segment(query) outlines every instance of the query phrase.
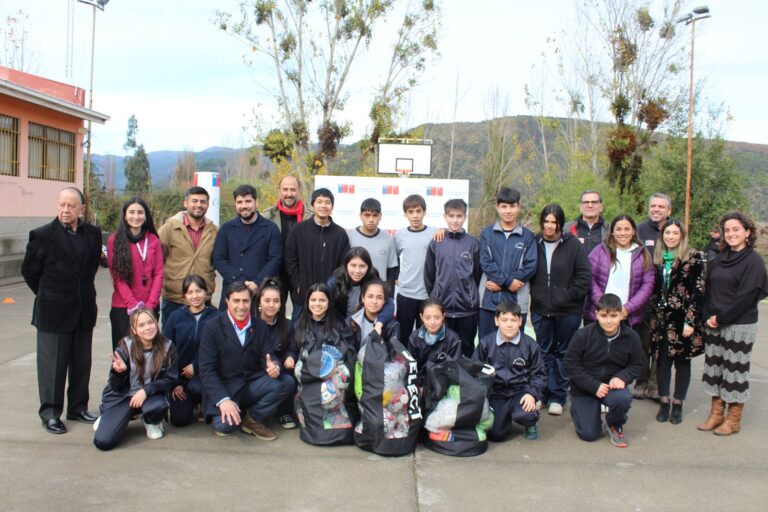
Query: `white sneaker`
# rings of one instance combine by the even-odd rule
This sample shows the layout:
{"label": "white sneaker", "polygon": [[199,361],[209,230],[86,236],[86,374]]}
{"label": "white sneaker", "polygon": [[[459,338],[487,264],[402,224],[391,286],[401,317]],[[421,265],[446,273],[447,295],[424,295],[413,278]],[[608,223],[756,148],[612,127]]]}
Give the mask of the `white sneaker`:
{"label": "white sneaker", "polygon": [[561,404],[554,402],[550,402],[548,409],[548,412],[550,415],[554,415],[558,416],[563,414],[563,407]]}
{"label": "white sneaker", "polygon": [[157,424],[150,424],[143,420],[143,422],[146,432],[148,438],[154,440],[161,439],[164,435],[164,426],[162,421]]}
{"label": "white sneaker", "polygon": [[101,417],[100,415],[93,424],[93,428],[94,432],[96,432],[100,423]]}

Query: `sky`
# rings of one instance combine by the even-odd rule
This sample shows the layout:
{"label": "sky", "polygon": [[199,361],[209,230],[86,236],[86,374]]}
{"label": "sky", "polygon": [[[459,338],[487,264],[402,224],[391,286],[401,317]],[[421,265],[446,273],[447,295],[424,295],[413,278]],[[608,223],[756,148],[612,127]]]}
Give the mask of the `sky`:
{"label": "sky", "polygon": [[[268,86],[270,78],[264,67],[249,68],[243,64],[244,46],[214,25],[215,9],[237,12],[236,0],[111,0],[103,12],[97,11],[93,109],[111,116],[106,125],[94,125],[93,152],[123,156],[128,117],[135,113],[139,124],[139,141],[149,151],[190,149],[198,152],[213,146],[244,147],[253,143],[253,112],[258,113],[263,131],[278,125],[279,121]],[[508,115],[531,115],[524,102],[524,86],[533,81],[531,67],[542,65],[542,54],[547,48],[547,39],[573,23],[574,2],[563,0],[529,1],[517,0],[444,0],[439,43],[441,57],[429,64],[416,89],[408,96],[402,127],[444,122],[456,121],[479,121],[488,117],[487,99],[494,88],[509,99]],[[707,97],[715,103],[724,102],[732,117],[725,127],[725,139],[768,144],[766,87],[768,83],[768,52],[762,51],[762,2],[713,0],[708,3],[713,17],[696,24],[695,75],[705,80]],[[92,7],[75,1],[72,66],[67,65],[67,0],[3,0],[0,10],[0,24],[21,8],[28,16],[28,55],[34,73],[87,89],[90,69]],[[386,46],[392,40],[396,26],[393,18],[376,36],[370,53],[363,57],[349,79],[349,100],[339,119],[351,122],[353,134],[343,142],[359,140],[370,128],[367,117],[373,94],[371,85],[379,82],[387,61]],[[546,114],[561,113],[553,98],[546,101]]]}

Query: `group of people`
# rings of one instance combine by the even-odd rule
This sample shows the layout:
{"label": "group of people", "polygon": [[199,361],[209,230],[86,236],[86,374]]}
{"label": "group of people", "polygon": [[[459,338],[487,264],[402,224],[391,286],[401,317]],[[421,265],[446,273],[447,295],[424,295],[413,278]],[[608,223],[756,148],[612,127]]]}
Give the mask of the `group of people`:
{"label": "group of people", "polygon": [[[57,219],[31,232],[22,274],[36,296],[32,320],[37,329],[38,378],[42,426],[52,434],[66,433],[63,421],[65,383],[68,375],[66,419],[95,424],[94,444],[102,450],[116,446],[133,417],[141,416],[149,439],[162,438],[167,417],[178,428],[205,419],[219,436],[239,430],[267,441],[278,437],[267,425],[274,415],[284,428],[297,428],[293,399],[297,384],[294,374],[303,343],[320,343],[331,335],[344,335],[359,350],[371,333],[401,340],[418,363],[419,372],[440,358],[470,358],[494,367],[494,383],[488,397],[495,414],[487,437],[498,442],[508,437],[514,422],[523,427],[527,439],[537,439],[540,408],[561,416],[570,390],[570,411],[578,437],[592,442],[605,430],[615,446],[628,446],[624,427],[633,398],[659,400],[658,422],[680,423],[694,356],[705,353],[704,389],[712,398],[710,416],[697,428],[725,436],[738,432],[744,403],[749,399],[749,360],[757,329],[757,303],[768,294],[768,280],[762,258],[753,250],[757,228],[747,215],[733,211],[721,217],[710,257],[689,247],[685,226],[671,217],[671,199],[663,193],[650,196],[648,218],[638,226],[630,215],[619,215],[609,223],[602,216],[602,197],[592,189],[581,194],[579,219],[566,223],[562,206],[550,203],[540,212],[538,235],[520,224],[521,196],[515,188],[501,187],[496,196],[497,221],[475,237],[464,231],[468,205],[461,199],[449,199],[444,206],[445,228],[424,225],[426,202],[419,194],[406,197],[402,208],[408,224],[392,236],[380,228],[381,204],[372,197],[361,202],[359,227],[347,230],[332,221],[334,197],[330,189],[314,189],[308,206],[302,201],[299,181],[289,175],[280,180],[277,204],[260,212],[256,188],[243,184],[233,191],[237,216],[218,227],[206,217],[209,195],[201,186],[186,191],[182,210],[156,230],[148,204],[136,196],[125,201],[117,228],[103,250],[100,230],[80,220],[84,200],[79,190],[69,187],[59,193]],[[110,313],[113,355],[99,416],[88,411],[92,334],[96,321],[95,275],[100,263],[109,267],[114,287]],[[211,305],[216,271],[224,279],[219,308]],[[530,317],[536,341],[524,333]],[[285,313],[289,299],[293,307],[290,320]]]}

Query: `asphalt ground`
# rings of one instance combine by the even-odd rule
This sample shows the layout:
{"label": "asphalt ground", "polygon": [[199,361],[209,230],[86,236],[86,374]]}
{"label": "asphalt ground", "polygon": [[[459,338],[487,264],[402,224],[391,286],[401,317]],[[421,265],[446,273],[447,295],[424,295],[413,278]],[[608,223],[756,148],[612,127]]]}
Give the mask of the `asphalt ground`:
{"label": "asphalt ground", "polygon": [[[190,511],[285,510],[450,511],[454,510],[619,511],[764,511],[768,509],[768,335],[761,329],[753,353],[751,379],[752,400],[746,404],[741,433],[725,439],[695,429],[695,425],[707,416],[709,401],[700,386],[703,357],[696,358],[682,425],[655,422],[658,405],[650,400],[634,401],[626,431],[631,447],[615,449],[605,436],[593,443],[581,442],[575,435],[567,406],[564,416],[541,415],[539,440],[526,441],[519,427],[508,441],[491,445],[485,455],[464,459],[446,457],[421,447],[413,455],[396,458],[379,457],[352,446],[319,448],[302,443],[296,430],[286,431],[273,424],[280,439],[267,443],[239,432],[225,439],[212,435],[210,426],[200,423],[184,428],[168,427],[165,439],[149,441],[140,421],[131,422],[123,442],[112,452],[101,452],[92,445],[92,425],[65,421],[70,432],[57,436],[46,433],[37,415],[35,330],[29,323],[34,295],[22,284],[0,287],[0,300],[11,297],[16,303],[0,303],[0,390],[4,413],[0,422],[0,510],[56,511],[61,510],[135,510]],[[90,409],[96,412],[109,369],[110,331],[108,315],[111,286],[107,272],[101,270],[97,278],[100,316],[94,335]],[[761,325],[768,325],[768,305],[761,304]]]}

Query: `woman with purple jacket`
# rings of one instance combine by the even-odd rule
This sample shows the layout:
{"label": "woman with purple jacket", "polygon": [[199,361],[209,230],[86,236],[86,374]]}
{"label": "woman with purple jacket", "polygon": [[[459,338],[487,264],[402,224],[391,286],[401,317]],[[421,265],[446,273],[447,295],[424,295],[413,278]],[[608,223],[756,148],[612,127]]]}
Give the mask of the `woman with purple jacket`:
{"label": "woman with purple jacket", "polygon": [[643,318],[643,309],[653,290],[655,276],[652,257],[639,240],[635,222],[629,215],[619,215],[611,222],[610,233],[604,242],[598,246],[590,253],[589,258],[592,274],[591,292],[587,298],[585,313],[585,321],[595,322],[594,304],[606,293],[613,293],[620,297],[623,305],[622,319],[632,326],[639,324]]}

